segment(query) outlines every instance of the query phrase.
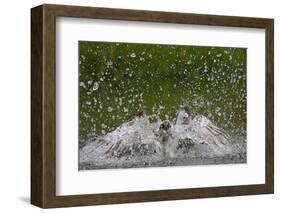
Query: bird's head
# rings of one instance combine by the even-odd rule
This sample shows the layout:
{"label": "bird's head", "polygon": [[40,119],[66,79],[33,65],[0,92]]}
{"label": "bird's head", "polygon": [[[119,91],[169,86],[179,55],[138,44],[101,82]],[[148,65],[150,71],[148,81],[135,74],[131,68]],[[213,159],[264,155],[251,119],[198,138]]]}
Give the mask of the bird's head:
{"label": "bird's head", "polygon": [[171,127],[171,125],[169,121],[167,120],[166,120],[160,125],[159,130],[161,130],[168,131]]}

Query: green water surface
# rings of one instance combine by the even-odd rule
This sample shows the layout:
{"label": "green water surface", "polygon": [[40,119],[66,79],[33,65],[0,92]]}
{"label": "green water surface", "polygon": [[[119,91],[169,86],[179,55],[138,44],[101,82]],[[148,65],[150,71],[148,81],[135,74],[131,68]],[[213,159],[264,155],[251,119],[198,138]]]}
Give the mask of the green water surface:
{"label": "green water surface", "polygon": [[217,124],[233,134],[246,134],[246,66],[247,48],[209,47],[148,44],[138,44],[79,41],[79,134],[81,139],[94,135],[101,135],[113,130],[137,112],[143,110],[149,115],[151,121],[167,119],[171,120],[175,119],[177,109],[181,106],[188,105],[194,110],[206,116]]}

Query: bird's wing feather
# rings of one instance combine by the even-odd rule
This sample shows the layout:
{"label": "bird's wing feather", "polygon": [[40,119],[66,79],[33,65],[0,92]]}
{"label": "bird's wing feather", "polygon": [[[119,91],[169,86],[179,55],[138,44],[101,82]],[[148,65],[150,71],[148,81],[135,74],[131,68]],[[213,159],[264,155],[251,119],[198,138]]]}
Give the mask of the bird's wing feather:
{"label": "bird's wing feather", "polygon": [[120,140],[118,142],[111,145],[109,147],[105,153],[106,154],[110,156],[117,157],[121,157],[127,155],[144,155],[154,153],[158,153],[158,147],[156,141],[155,141],[148,143],[137,142],[133,142],[127,143],[129,142],[124,142]]}
{"label": "bird's wing feather", "polygon": [[208,143],[212,143],[219,146],[225,146],[228,141],[230,137],[222,128],[220,128],[214,124],[214,123],[204,116],[200,115],[202,116],[198,116],[193,120],[193,124],[191,124],[195,127],[194,129],[197,134],[201,136],[201,138],[205,138],[205,139]]}

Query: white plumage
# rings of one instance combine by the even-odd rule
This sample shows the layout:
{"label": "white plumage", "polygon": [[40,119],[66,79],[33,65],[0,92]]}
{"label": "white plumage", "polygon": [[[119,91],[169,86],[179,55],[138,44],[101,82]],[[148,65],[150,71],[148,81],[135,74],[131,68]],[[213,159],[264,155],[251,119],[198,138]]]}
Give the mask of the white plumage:
{"label": "white plumage", "polygon": [[95,168],[127,167],[131,167],[143,165],[165,165],[171,161],[175,161],[177,165],[182,165],[188,159],[198,159],[200,163],[204,158],[207,163],[211,159],[222,159],[226,156],[238,156],[237,160],[245,153],[245,149],[237,147],[237,143],[233,143],[229,135],[221,128],[216,125],[206,117],[190,110],[188,107],[183,107],[178,110],[175,123],[167,120],[151,123],[147,115],[143,112],[138,113],[129,120],[118,127],[113,131],[93,139],[84,147],[80,151],[80,164],[84,168],[91,164]]}

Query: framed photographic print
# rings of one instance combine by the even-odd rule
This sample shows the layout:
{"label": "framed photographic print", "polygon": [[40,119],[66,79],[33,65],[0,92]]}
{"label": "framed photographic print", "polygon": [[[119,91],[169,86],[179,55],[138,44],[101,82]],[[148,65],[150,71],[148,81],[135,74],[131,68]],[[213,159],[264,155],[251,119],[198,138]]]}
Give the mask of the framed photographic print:
{"label": "framed photographic print", "polygon": [[31,9],[31,97],[32,122],[31,143],[31,204],[44,208],[169,200],[274,193],[274,24],[273,19],[147,11],[55,5],[42,5]]}

